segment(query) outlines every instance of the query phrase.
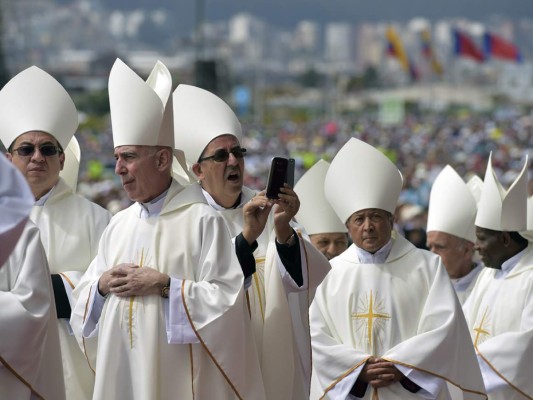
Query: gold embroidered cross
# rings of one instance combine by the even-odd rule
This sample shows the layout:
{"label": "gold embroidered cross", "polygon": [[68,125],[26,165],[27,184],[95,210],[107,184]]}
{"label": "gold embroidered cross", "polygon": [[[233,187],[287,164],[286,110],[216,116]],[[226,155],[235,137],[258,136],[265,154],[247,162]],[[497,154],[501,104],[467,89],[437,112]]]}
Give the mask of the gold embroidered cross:
{"label": "gold embroidered cross", "polygon": [[374,302],[373,295],[371,289],[370,294],[368,309],[363,313],[352,313],[352,318],[357,319],[366,319],[368,340],[368,344],[370,349],[374,348],[373,347],[372,339],[373,333],[374,323],[374,319],[380,319],[385,320],[391,318],[389,314],[383,313],[378,311],[374,309]]}
{"label": "gold embroidered cross", "polygon": [[485,323],[485,320],[487,316],[488,311],[488,307],[487,307],[479,324],[478,327],[473,328],[473,329],[476,333],[474,341],[474,347],[477,347],[480,337],[483,335],[487,336],[490,335],[490,331],[489,331],[484,327]]}

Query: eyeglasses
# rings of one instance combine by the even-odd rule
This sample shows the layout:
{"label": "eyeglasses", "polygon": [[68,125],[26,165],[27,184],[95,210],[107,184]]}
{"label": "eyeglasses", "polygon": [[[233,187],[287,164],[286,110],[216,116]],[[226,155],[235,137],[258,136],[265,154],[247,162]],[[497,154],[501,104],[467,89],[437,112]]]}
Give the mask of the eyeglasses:
{"label": "eyeglasses", "polygon": [[234,155],[235,158],[240,159],[246,156],[246,151],[248,151],[244,148],[236,147],[229,151],[225,149],[220,149],[215,152],[212,156],[204,157],[199,159],[198,162],[202,162],[208,160],[212,160],[216,162],[224,162],[228,160],[230,153]]}
{"label": "eyeglasses", "polygon": [[[40,152],[43,156],[48,157],[53,156],[61,152],[60,148],[52,144],[45,144],[38,147]],[[24,157],[32,156],[34,154],[36,146],[32,144],[26,144],[28,145],[23,145],[17,148],[12,150],[12,152],[17,152],[19,156]]]}

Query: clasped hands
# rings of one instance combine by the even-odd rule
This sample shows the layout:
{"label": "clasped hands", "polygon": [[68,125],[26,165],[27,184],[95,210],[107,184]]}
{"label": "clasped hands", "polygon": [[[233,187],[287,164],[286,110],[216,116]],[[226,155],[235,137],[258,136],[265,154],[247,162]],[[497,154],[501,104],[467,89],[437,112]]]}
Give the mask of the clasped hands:
{"label": "clasped hands", "polygon": [[386,387],[405,378],[405,376],[395,367],[394,363],[378,358],[372,357],[368,359],[359,375],[358,380],[367,383],[376,388]]}
{"label": "clasped hands", "polygon": [[157,294],[161,294],[161,290],[168,282],[169,276],[149,267],[140,267],[137,265],[129,263],[124,263],[115,266],[103,273],[100,278],[98,284],[98,289],[101,295],[105,296],[110,293],[120,297],[141,296]]}

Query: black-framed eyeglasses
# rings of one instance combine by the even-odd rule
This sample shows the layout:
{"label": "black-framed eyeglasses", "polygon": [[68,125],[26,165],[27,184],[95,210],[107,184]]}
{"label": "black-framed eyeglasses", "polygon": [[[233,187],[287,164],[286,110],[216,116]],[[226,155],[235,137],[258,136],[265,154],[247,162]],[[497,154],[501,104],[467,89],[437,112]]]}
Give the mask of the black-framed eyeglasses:
{"label": "black-framed eyeglasses", "polygon": [[[51,144],[44,144],[38,147],[40,152],[43,156],[48,157],[53,156],[61,152],[60,148],[58,146]],[[35,152],[36,146],[32,144],[25,144],[17,148],[12,150],[12,152],[17,152],[19,156],[24,157],[32,156]]]}
{"label": "black-framed eyeglasses", "polygon": [[203,157],[198,160],[198,162],[204,162],[202,161],[212,160],[216,162],[224,162],[228,160],[230,153],[234,155],[235,158],[240,159],[246,156],[246,151],[248,151],[244,148],[236,147],[229,150],[223,149],[219,149],[211,156]]}

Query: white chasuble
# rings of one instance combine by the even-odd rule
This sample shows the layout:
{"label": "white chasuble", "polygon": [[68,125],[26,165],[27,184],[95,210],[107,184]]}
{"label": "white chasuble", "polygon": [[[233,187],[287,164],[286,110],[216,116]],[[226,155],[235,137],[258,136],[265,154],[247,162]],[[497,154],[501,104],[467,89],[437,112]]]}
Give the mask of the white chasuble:
{"label": "white chasuble", "polygon": [[[66,291],[67,295],[73,290],[97,253],[99,240],[111,217],[108,211],[80,196],[73,193],[71,189],[61,177],[43,206],[35,205],[32,209],[30,219],[38,226],[41,233],[41,240],[46,253],[51,274],[60,274],[66,282]],[[71,333],[67,320],[57,320],[61,346],[67,398],[79,400],[91,400],[94,381],[94,374],[83,353],[78,346],[75,338]],[[72,307],[74,302],[69,298]]]}
{"label": "white chasuble", "polygon": [[498,400],[533,399],[533,375],[531,364],[533,357],[533,244],[530,243],[525,253],[508,274],[503,279],[495,279],[496,269],[484,268],[479,277],[465,309],[466,317],[469,325],[470,331],[478,356],[503,383],[494,390],[489,391],[489,400]]}
{"label": "white chasuble", "polygon": [[[267,399],[278,400],[291,400],[308,399],[309,393],[311,370],[311,354],[308,309],[317,287],[331,268],[328,261],[312,244],[303,229],[296,224],[291,224],[299,236],[302,274],[304,282],[302,287],[298,287],[285,269],[278,255],[275,243],[274,212],[272,211],[262,233],[257,240],[258,246],[254,252],[256,264],[256,272],[252,277],[252,286],[245,292],[257,350],[260,361]],[[235,237],[241,233],[244,225],[242,206],[235,209],[226,209],[219,211],[228,226],[231,236]],[[243,186],[241,206],[250,200],[256,193],[250,189]]]}
{"label": "white chasuble", "polygon": [[[197,339],[194,343],[170,344],[167,335],[168,323],[178,320],[179,310],[169,309],[170,319],[164,317],[169,301],[159,295],[139,296],[124,298],[108,295],[98,323],[98,342],[94,399],[209,399],[263,399],[262,384],[257,357],[250,358],[253,346],[249,323],[244,317],[243,277],[226,227],[219,215],[206,204],[199,186],[193,185],[184,188],[174,181],[169,189],[160,216],[139,219],[138,203],[114,216],[103,235],[98,253],[79,286],[79,298],[71,320],[76,334],[81,332],[91,288],[105,270],[121,263],[134,263],[142,267],[149,267],[182,280],[182,288],[171,288],[171,297],[173,292],[182,297],[186,317]],[[88,351],[92,348],[86,344],[94,339],[82,339],[82,343]]]}
{"label": "white chasuble", "polygon": [[[472,344],[468,339],[468,330],[461,308],[447,274],[438,257],[429,252],[418,249],[398,234],[384,264],[360,264],[354,245],[331,261],[332,269],[318,289],[310,311],[313,360],[312,399],[331,398],[329,394],[351,374],[359,373],[366,360],[372,356],[379,357],[420,373],[439,383],[440,389],[428,391],[436,393],[437,399],[485,399],[483,383]],[[420,394],[413,394],[405,389],[397,382],[387,387],[376,389],[368,386],[363,398],[376,400],[403,399],[421,399]],[[418,384],[424,389],[422,382],[418,380]]]}
{"label": "white chasuble", "polygon": [[40,241],[38,228],[32,223],[28,222],[15,248],[0,270],[0,399],[14,399],[18,400],[35,399],[58,400],[65,399],[65,390],[57,325],[55,307],[50,276],[45,254]]}

